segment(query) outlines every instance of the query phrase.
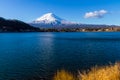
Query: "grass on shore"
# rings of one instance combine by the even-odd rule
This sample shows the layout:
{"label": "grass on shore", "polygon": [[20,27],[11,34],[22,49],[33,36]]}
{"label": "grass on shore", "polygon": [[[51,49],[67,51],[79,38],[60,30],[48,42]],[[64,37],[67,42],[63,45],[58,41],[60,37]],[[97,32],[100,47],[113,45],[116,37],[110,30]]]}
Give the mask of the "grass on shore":
{"label": "grass on shore", "polygon": [[54,76],[54,80],[75,80],[75,78],[73,74],[64,70],[59,70],[61,71],[57,71],[56,75]]}
{"label": "grass on shore", "polygon": [[115,63],[113,66],[113,64],[106,66],[99,67],[97,66],[92,68],[87,72],[85,71],[81,73],[79,71],[77,77],[74,77],[76,76],[71,73],[67,71],[63,70],[57,71],[57,73],[55,75],[53,80],[120,80],[120,63]]}

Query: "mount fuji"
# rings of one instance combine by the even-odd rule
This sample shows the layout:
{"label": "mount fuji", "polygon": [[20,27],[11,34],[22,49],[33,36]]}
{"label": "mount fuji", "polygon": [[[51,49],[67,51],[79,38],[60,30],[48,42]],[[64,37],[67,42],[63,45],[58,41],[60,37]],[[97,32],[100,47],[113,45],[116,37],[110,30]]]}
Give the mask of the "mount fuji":
{"label": "mount fuji", "polygon": [[110,27],[114,25],[108,25],[100,24],[102,25],[92,24],[86,24],[71,22],[66,20],[59,17],[52,13],[48,13],[46,14],[45,14],[42,16],[33,21],[34,22],[29,23],[31,26],[39,28],[58,28],[56,29],[63,28],[97,28],[95,27],[99,28],[104,27]]}
{"label": "mount fuji", "polygon": [[52,13],[48,13],[46,14],[45,14],[42,16],[38,18],[34,21],[31,23],[29,24],[35,27],[49,27],[60,26],[73,25],[78,23],[71,22],[61,18]]}

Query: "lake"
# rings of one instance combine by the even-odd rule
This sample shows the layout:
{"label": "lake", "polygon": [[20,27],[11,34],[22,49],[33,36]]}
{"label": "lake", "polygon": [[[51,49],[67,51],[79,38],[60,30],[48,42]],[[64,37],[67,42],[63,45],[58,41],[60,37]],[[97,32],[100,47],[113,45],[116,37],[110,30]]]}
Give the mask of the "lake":
{"label": "lake", "polygon": [[68,70],[72,72],[76,72],[79,70],[84,70],[88,69],[93,66],[98,65],[100,66],[106,64],[111,63],[109,62],[113,63],[120,60],[120,33],[118,32],[78,32],[58,33],[44,33],[40,32],[42,33],[0,33],[0,80],[43,80],[49,80],[57,70],[64,69]]}

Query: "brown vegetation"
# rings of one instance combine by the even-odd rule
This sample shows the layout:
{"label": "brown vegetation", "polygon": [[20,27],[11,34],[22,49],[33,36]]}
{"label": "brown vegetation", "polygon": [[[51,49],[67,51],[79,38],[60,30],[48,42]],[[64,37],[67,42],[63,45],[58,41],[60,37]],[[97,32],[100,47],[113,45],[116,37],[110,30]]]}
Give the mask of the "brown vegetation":
{"label": "brown vegetation", "polygon": [[81,73],[79,72],[77,77],[76,77],[72,74],[64,70],[58,71],[57,72],[54,77],[54,80],[120,80],[120,64],[119,63],[115,63],[113,66],[112,64],[107,66],[97,67],[97,66],[92,68],[87,72],[85,71]]}

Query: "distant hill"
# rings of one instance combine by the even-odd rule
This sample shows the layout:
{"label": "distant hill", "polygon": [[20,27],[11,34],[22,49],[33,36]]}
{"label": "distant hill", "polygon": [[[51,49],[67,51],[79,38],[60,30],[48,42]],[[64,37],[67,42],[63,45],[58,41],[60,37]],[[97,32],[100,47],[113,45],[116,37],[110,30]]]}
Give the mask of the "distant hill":
{"label": "distant hill", "polygon": [[32,26],[28,24],[18,20],[15,20],[5,19],[1,17],[0,18],[0,32],[26,32],[39,31],[39,28],[32,27]]}

